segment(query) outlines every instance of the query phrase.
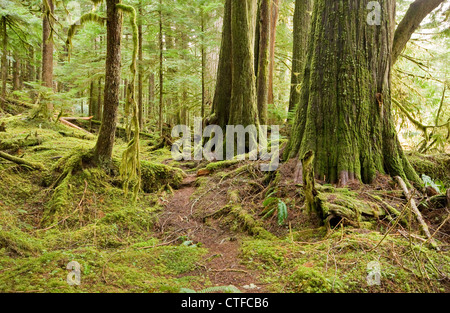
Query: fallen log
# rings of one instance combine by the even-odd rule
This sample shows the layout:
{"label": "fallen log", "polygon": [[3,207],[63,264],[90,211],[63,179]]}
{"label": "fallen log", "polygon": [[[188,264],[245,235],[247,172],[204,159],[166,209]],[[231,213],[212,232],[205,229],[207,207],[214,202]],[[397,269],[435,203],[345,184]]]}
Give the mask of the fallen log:
{"label": "fallen log", "polygon": [[409,199],[409,204],[412,211],[416,217],[416,219],[419,223],[422,231],[426,236],[433,248],[438,249],[437,243],[435,241],[431,235],[428,226],[424,220],[422,215],[420,211],[418,209],[415,202],[404,181],[400,176],[396,176],[395,179],[399,184],[403,191],[407,199]]}
{"label": "fallen log", "polygon": [[24,107],[30,109],[36,108],[36,106],[32,104],[15,99],[11,98],[7,98],[5,99],[1,97],[0,96],[0,101],[5,102],[10,102]]}
{"label": "fallen log", "polygon": [[0,151],[0,157],[17,164],[20,165],[24,165],[36,170],[45,170],[45,168],[42,164],[24,160],[24,159],[13,156],[4,152]]}
{"label": "fallen log", "polygon": [[[143,132],[139,132],[140,136],[142,136],[153,139],[157,136],[156,135],[148,133]],[[119,135],[121,134],[118,132],[123,132],[124,134],[128,131],[123,127],[119,126],[116,126],[116,131],[118,136]],[[89,121],[92,123],[92,124],[101,126],[102,123],[100,121],[94,120],[93,119]],[[134,131],[130,132],[133,133],[133,132]]]}
{"label": "fallen log", "polygon": [[61,123],[72,128],[74,128],[89,134],[91,134],[91,133],[80,127],[74,124],[69,122],[68,120],[89,120],[93,118],[94,117],[60,117],[59,120]]}

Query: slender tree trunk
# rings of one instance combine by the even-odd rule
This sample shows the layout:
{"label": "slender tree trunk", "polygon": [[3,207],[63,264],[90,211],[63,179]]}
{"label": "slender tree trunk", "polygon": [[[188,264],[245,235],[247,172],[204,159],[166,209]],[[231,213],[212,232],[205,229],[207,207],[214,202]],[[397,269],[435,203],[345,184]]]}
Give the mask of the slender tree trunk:
{"label": "slender tree trunk", "polygon": [[204,39],[205,27],[205,14],[202,6],[201,11],[201,41],[202,39],[201,48],[201,56],[202,70],[201,74],[202,86],[202,96],[201,113],[202,121],[205,116],[205,106],[206,96],[205,91],[206,93],[205,87],[206,55],[205,42],[204,44],[205,37]]}
{"label": "slender tree trunk", "polygon": [[302,157],[311,150],[315,153],[314,167],[317,178],[343,185],[354,179],[361,180],[365,183],[372,183],[378,172],[404,177],[417,181],[421,181],[404,155],[397,137],[391,113],[390,76],[392,64],[391,57],[392,48],[395,5],[395,0],[382,1],[382,20],[380,26],[371,26],[366,22],[368,13],[366,0],[338,1],[315,0],[308,50],[308,59],[306,63],[300,102],[303,104],[297,107],[290,142],[285,152],[289,157]]}
{"label": "slender tree trunk", "polygon": [[142,20],[142,3],[140,0],[139,5],[139,13],[138,36],[139,45],[138,56],[138,106],[139,110],[138,115],[140,129],[144,129],[144,115],[143,108],[144,110],[143,101],[143,77],[142,73],[143,69],[142,67],[143,57],[143,48],[142,50],[143,43]]}
{"label": "slender tree trunk", "polygon": [[95,159],[101,164],[109,164],[111,161],[117,123],[117,118],[119,102],[121,67],[121,48],[122,26],[122,13],[116,8],[116,4],[120,3],[120,0],[106,0],[107,9],[107,42],[106,65],[105,79],[104,98],[104,107],[101,126],[94,154]]}
{"label": "slender tree trunk", "polygon": [[7,35],[7,25],[6,18],[7,17],[3,16],[1,25],[2,29],[2,52],[1,65],[2,87],[2,99],[6,99],[7,86],[8,72],[7,51],[8,38]]}
{"label": "slender tree trunk", "polygon": [[163,85],[164,81],[163,72],[163,50],[164,46],[163,39],[163,23],[162,4],[162,0],[160,0],[159,5],[160,3],[159,14],[159,48],[160,52],[159,61],[159,82],[160,86],[159,99],[159,118],[158,129],[161,133],[162,135],[163,123],[163,90],[164,92]]}
{"label": "slender tree trunk", "polygon": [[311,17],[310,12],[312,9],[312,0],[296,0],[295,5],[294,19],[293,46],[292,71],[291,76],[291,86],[289,106],[289,111],[294,112],[296,106],[299,102],[300,96],[300,90],[303,74],[306,58],[308,35],[311,22]]}
{"label": "slender tree trunk", "polygon": [[155,92],[155,75],[154,73],[150,73],[149,78],[148,101],[148,105],[147,116],[149,118],[151,118],[154,106]]}
{"label": "slender tree trunk", "polygon": [[212,109],[212,116],[208,122],[211,124],[216,124],[223,128],[227,125],[229,118],[229,106],[231,101],[232,83],[232,50],[231,19],[231,8],[232,0],[225,0],[223,25],[222,34],[222,41],[221,45],[215,91]]}
{"label": "slender tree trunk", "polygon": [[254,55],[253,57],[254,48],[252,44],[252,37],[251,32],[254,27],[251,27],[250,22],[249,13],[254,0],[241,0],[239,1],[232,1],[232,19],[231,23],[232,35],[232,90],[229,123],[231,125],[241,125],[245,126],[252,125],[258,125],[258,115],[256,101],[255,74],[254,71]]}
{"label": "slender tree trunk", "polygon": [[[43,30],[42,47],[42,79],[44,86],[49,88],[53,88],[53,41],[50,22],[50,18],[46,12],[48,9],[44,4]],[[53,0],[43,0],[48,2],[50,11],[53,15],[54,7]],[[52,112],[53,108],[53,104],[48,100],[47,107],[48,113]]]}
{"label": "slender tree trunk", "polygon": [[93,115],[93,113],[95,110],[94,89],[94,81],[91,81],[89,91],[89,106],[88,115],[91,116]]}
{"label": "slender tree trunk", "polygon": [[98,120],[102,120],[102,107],[103,109],[102,100],[102,78],[100,77],[98,81],[97,100],[96,115],[96,119]]}
{"label": "slender tree trunk", "polygon": [[271,16],[271,20],[270,43],[270,56],[269,71],[268,94],[268,103],[273,105],[274,101],[273,84],[274,79],[275,59],[275,54],[276,32],[277,24],[279,12],[279,0],[272,0]]}
{"label": "slender tree trunk", "polygon": [[21,63],[17,53],[14,54],[13,69],[12,67],[13,73],[13,91],[20,90],[20,71]]}
{"label": "slender tree trunk", "polygon": [[271,24],[270,21],[271,15],[270,6],[271,0],[261,0],[260,4],[258,25],[257,29],[259,29],[258,42],[259,46],[258,53],[259,53],[258,57],[257,94],[257,104],[260,123],[265,125],[267,121],[268,86],[269,60],[270,29]]}
{"label": "slender tree trunk", "polygon": [[27,71],[27,81],[31,81],[29,82],[35,81],[35,75],[36,77],[35,69],[34,60],[35,62],[35,57],[34,48],[32,47],[30,47],[28,51]]}

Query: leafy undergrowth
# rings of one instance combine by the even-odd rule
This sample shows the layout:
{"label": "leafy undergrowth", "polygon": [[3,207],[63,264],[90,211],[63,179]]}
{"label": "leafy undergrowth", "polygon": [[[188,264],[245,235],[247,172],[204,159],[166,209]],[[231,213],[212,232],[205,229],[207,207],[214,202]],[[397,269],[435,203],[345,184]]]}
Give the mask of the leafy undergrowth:
{"label": "leafy undergrowth", "polygon": [[[294,182],[291,175],[294,171],[286,164],[273,174],[259,171],[259,164],[233,160],[213,163],[179,162],[172,161],[168,147],[153,151],[154,142],[141,137],[143,189],[136,204],[123,191],[115,169],[108,173],[89,164],[89,154],[95,143],[95,137],[63,125],[42,120],[28,120],[24,114],[0,119],[6,126],[6,132],[0,132],[0,150],[33,162],[44,164],[47,170],[41,173],[0,159],[0,292],[171,292],[236,289],[242,290],[242,286],[220,287],[213,284],[211,277],[230,269],[203,270],[217,255],[211,255],[211,245],[221,246],[205,237],[205,243],[186,244],[189,232],[217,234],[229,239],[231,248],[236,241],[239,252],[235,256],[245,269],[239,269],[240,274],[251,271],[250,283],[262,286],[267,292],[449,292],[450,261],[446,228],[442,227],[436,236],[442,251],[430,250],[421,240],[407,236],[410,229],[401,223],[391,231],[395,217],[388,214],[364,216],[353,225],[341,220],[331,221],[332,230],[322,226],[317,218],[306,213],[301,185]],[[357,204],[371,200],[400,212],[404,208],[405,200],[389,178],[381,177],[379,186],[358,186],[339,188],[323,185],[320,191]],[[196,177],[194,192],[188,201],[194,217],[201,222],[191,229],[173,229],[165,226],[189,222],[176,214],[164,216],[166,205],[181,186],[187,174],[202,169],[206,176]],[[69,271],[66,267],[71,260],[81,264],[81,286],[69,286],[66,280]],[[368,286],[367,267],[372,260],[381,264],[381,286]],[[114,151],[116,164],[127,145],[118,137]],[[432,232],[442,223],[446,215],[436,213],[439,209],[434,209]],[[224,278],[225,286],[233,285],[233,278]],[[412,232],[417,234],[418,226],[412,223]]]}

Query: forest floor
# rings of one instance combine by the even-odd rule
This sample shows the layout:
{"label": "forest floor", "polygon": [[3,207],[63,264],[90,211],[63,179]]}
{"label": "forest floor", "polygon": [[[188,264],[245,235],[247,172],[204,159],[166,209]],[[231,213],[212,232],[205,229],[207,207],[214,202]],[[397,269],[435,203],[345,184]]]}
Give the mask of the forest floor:
{"label": "forest floor", "polygon": [[[400,223],[393,227],[395,219],[384,213],[376,216],[364,216],[356,223],[348,223],[343,219],[331,223],[329,228],[321,224],[317,217],[306,212],[301,184],[295,182],[295,161],[286,162],[273,174],[261,173],[258,163],[246,161],[200,162],[178,162],[171,160],[170,147],[153,150],[158,138],[141,136],[141,153],[144,190],[135,204],[123,191],[116,171],[106,173],[90,164],[85,158],[95,143],[96,136],[53,122],[31,119],[25,113],[0,116],[0,124],[4,123],[5,131],[0,133],[0,151],[43,166],[43,170],[36,170],[0,158],[0,292],[191,292],[195,291],[286,292],[450,292],[450,233],[448,204],[430,202],[431,195],[419,192],[414,197],[439,247],[438,252],[426,243],[413,216],[409,215],[410,224]],[[341,197],[363,204],[374,200],[402,211],[408,202],[391,177],[381,175],[373,185],[360,185],[338,188],[318,182],[324,193],[330,198]],[[411,154],[410,159],[420,173],[444,181],[449,188],[449,158],[445,155],[423,156]],[[70,271],[65,268],[71,260],[81,264],[81,285],[69,286],[66,279]],[[369,264],[374,261],[381,265],[381,285],[368,285]],[[118,163],[126,145],[119,132],[113,158]],[[283,202],[288,210],[287,219],[279,221],[276,206]],[[79,125],[95,133],[95,129],[86,123]]]}

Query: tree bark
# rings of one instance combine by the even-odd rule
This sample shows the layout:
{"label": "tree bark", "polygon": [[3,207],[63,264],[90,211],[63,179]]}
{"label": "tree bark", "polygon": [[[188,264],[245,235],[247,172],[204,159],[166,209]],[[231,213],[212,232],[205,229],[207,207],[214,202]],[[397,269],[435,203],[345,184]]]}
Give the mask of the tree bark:
{"label": "tree bark", "polygon": [[[43,28],[42,49],[42,79],[44,86],[49,88],[53,88],[53,41],[50,23],[50,19],[48,15],[44,10],[47,10],[45,4],[44,6]],[[51,14],[53,14],[54,8],[53,0],[43,0],[48,2]],[[47,105],[48,112],[51,112],[53,109],[53,104],[49,101]]]}
{"label": "tree bark", "polygon": [[274,104],[273,82],[274,78],[275,58],[276,30],[279,12],[279,0],[273,0],[272,2],[271,15],[272,13],[271,20],[270,43],[270,56],[269,71],[268,94],[268,104]]}
{"label": "tree bark", "polygon": [[163,50],[164,46],[163,39],[163,23],[162,4],[162,0],[160,0],[159,5],[160,5],[159,10],[159,48],[160,52],[159,59],[159,85],[160,83],[159,89],[160,87],[159,96],[159,117],[158,130],[162,135],[163,123],[163,90],[164,84],[163,69]]}
{"label": "tree bark", "polygon": [[392,52],[392,56],[393,64],[395,64],[398,58],[413,34],[419,27],[424,18],[439,6],[445,0],[417,0],[411,4],[406,14],[398,26],[395,32],[394,42]]}
{"label": "tree bark", "polygon": [[296,0],[295,5],[294,20],[293,43],[292,71],[291,76],[291,88],[289,106],[289,112],[294,112],[295,108],[299,101],[300,97],[300,90],[306,58],[308,36],[311,20],[312,0]]}
{"label": "tree bark", "polygon": [[372,183],[378,173],[387,173],[416,181],[421,181],[405,157],[398,140],[391,114],[391,59],[395,5],[395,0],[381,1],[382,9],[381,26],[370,26],[366,21],[367,17],[366,0],[357,0],[331,3],[324,0],[317,0],[314,5],[314,9],[308,48],[308,59],[306,63],[300,100],[302,105],[297,108],[290,141],[285,153],[290,157],[303,157],[307,151],[313,151],[315,155],[314,166],[316,177],[332,183],[343,185],[354,179],[361,180],[365,183]]}
{"label": "tree bark", "polygon": [[232,50],[231,19],[231,8],[232,0],[225,0],[223,25],[222,34],[222,41],[221,45],[215,91],[212,110],[212,117],[209,123],[212,124],[216,124],[223,128],[227,125],[229,117],[229,106],[231,101],[232,83]]}
{"label": "tree bark", "polygon": [[259,124],[258,114],[257,110],[254,65],[252,38],[251,31],[255,28],[251,28],[249,14],[254,0],[241,0],[239,1],[232,1],[232,20],[231,24],[232,34],[232,88],[229,122],[230,125],[241,125],[246,126]]}
{"label": "tree bark", "polygon": [[[7,36],[7,25],[6,18],[7,17],[3,16],[1,25],[2,29],[2,51],[1,66],[2,88],[2,99],[7,99],[6,98],[7,86],[8,73],[7,52],[8,37]],[[4,105],[3,100],[2,101],[2,105]]]}
{"label": "tree bark", "polygon": [[154,73],[150,73],[149,77],[148,101],[148,107],[147,114],[148,118],[151,118],[154,107],[155,91],[155,75]]}
{"label": "tree bark", "polygon": [[269,64],[270,63],[269,56],[270,33],[271,25],[271,12],[270,7],[271,0],[260,0],[259,15],[258,13],[259,19],[257,22],[260,27],[256,27],[259,31],[257,43],[259,45],[257,61],[258,59],[257,74],[257,104],[260,124],[265,125],[267,121],[268,86]]}
{"label": "tree bark", "polygon": [[143,48],[142,50],[143,43],[142,20],[142,3],[140,0],[139,4],[139,8],[138,31],[138,39],[139,43],[138,58],[138,106],[139,110],[138,115],[140,129],[143,129],[144,125],[144,121],[143,92],[143,76],[142,74],[143,70],[142,66],[143,58]]}
{"label": "tree bark", "polygon": [[102,107],[103,109],[102,100],[102,78],[100,77],[98,81],[97,100],[96,114],[95,117],[96,119],[101,120],[102,118]]}
{"label": "tree bark", "polygon": [[13,90],[15,91],[20,89],[20,71],[21,63],[17,53],[14,54],[13,69]]}
{"label": "tree bark", "polygon": [[119,102],[120,91],[121,61],[121,48],[122,26],[122,13],[116,8],[116,4],[120,3],[120,0],[106,0],[107,10],[107,43],[106,64],[104,96],[104,109],[102,119],[102,124],[95,149],[94,158],[101,164],[109,164],[111,161],[117,123],[117,117]]}
{"label": "tree bark", "polygon": [[201,48],[201,57],[202,69],[201,74],[202,94],[201,115],[202,119],[202,121],[205,116],[205,104],[206,98],[205,82],[206,60],[206,53],[204,40],[205,40],[204,36],[205,30],[205,15],[203,7],[201,7],[201,41],[202,39]]}

